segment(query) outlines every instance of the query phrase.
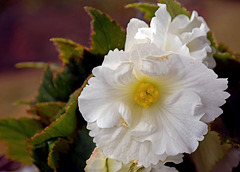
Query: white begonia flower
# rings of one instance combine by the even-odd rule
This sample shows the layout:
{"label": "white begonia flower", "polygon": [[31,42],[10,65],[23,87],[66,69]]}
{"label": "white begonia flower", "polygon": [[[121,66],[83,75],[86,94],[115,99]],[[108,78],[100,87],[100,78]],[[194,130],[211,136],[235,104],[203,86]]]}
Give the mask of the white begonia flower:
{"label": "white begonia flower", "polygon": [[172,157],[171,156],[169,157],[164,161],[158,161],[160,162],[156,165],[153,165],[147,168],[145,168],[142,166],[138,166],[135,163],[131,162],[127,164],[123,164],[123,163],[113,159],[107,158],[103,153],[101,149],[95,148],[90,158],[87,160],[85,170],[87,172],[135,172],[177,172],[177,170],[175,168],[166,166],[164,164],[168,162],[172,162],[178,164],[182,162],[184,160],[182,159],[183,155],[182,154]]}
{"label": "white begonia flower", "polygon": [[[207,68],[202,62],[178,55],[167,52],[162,52],[155,44],[147,43],[137,44],[127,51],[121,51],[117,50],[111,51],[105,57],[102,65],[93,69],[93,76],[89,81],[87,86],[83,90],[79,97],[79,109],[85,119],[88,123],[87,127],[90,131],[90,136],[94,137],[94,141],[98,147],[102,149],[104,153],[107,157],[121,161],[125,164],[131,162],[135,162],[147,168],[152,164],[156,165],[160,160],[163,161],[169,156],[173,156],[183,153],[192,153],[198,146],[198,142],[204,139],[203,135],[207,133],[208,127],[204,122],[210,122],[220,115],[223,111],[218,107],[224,104],[229,94],[223,91],[227,88],[227,79],[218,79],[213,70]],[[125,44],[130,45],[130,41]]]}
{"label": "white begonia flower", "polygon": [[[216,64],[215,60],[213,59],[213,55],[216,51],[210,46],[210,42],[207,38],[207,34],[209,29],[206,23],[202,17],[200,17],[196,11],[193,11],[190,19],[185,15],[182,14],[177,16],[172,20],[172,19],[166,8],[166,4],[158,4],[159,8],[156,12],[150,23],[150,27],[145,23],[137,19],[132,19],[132,25],[135,25],[135,30],[129,38],[132,40],[130,44],[132,45],[136,42],[150,42],[155,44],[164,51],[172,52],[201,61],[205,64],[210,68],[214,68]],[[125,50],[131,49],[131,46],[127,45]]]}
{"label": "white begonia flower", "polygon": [[100,149],[96,148],[95,148],[91,156],[86,162],[87,166],[86,164],[85,171],[88,172],[118,172],[122,167],[122,163],[112,159],[106,157]]}
{"label": "white begonia flower", "polygon": [[136,172],[178,172],[178,170],[177,170],[173,167],[169,167],[164,164],[168,162],[174,162],[172,163],[178,164],[182,162],[183,160],[183,156],[184,155],[180,154],[175,156],[170,156],[164,161],[158,161],[160,162],[156,165],[151,165],[150,167],[146,168],[142,167],[137,170]]}

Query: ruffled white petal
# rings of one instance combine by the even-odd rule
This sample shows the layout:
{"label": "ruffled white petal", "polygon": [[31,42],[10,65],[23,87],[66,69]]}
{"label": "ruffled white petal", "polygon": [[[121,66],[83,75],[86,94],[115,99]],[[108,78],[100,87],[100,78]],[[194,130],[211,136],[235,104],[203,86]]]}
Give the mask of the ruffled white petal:
{"label": "ruffled white petal", "polygon": [[[207,133],[207,125],[199,120],[198,118],[194,117],[195,107],[201,104],[199,98],[196,94],[189,92],[180,92],[169,98],[168,99],[163,107],[158,107],[150,114],[146,112],[142,114],[142,116],[149,119],[147,122],[140,122],[133,131],[133,135],[134,139],[140,142],[147,140],[151,141],[153,150],[157,154],[161,154],[165,153],[169,155],[176,155],[183,152],[190,153],[196,150],[198,146],[198,141],[203,140],[203,135]],[[150,125],[146,125],[149,120],[149,124],[153,121],[157,121]],[[141,121],[145,121],[142,118]]]}
{"label": "ruffled white petal", "polygon": [[169,167],[164,165],[160,163],[157,165],[146,168],[139,169],[137,172],[179,172],[173,167]]}
{"label": "ruffled white petal", "polygon": [[[124,64],[119,66],[118,66],[117,70],[112,70],[106,67],[98,67],[94,68],[93,73],[96,77],[92,77],[89,81],[89,84],[85,88],[78,100],[79,109],[83,116],[85,120],[89,122],[93,122],[97,120],[97,124],[101,127],[105,128],[112,127],[119,124],[121,117],[126,118],[126,122],[130,120],[130,116],[127,120],[126,113],[126,109],[120,108],[119,107],[124,99],[119,99],[119,96],[122,96],[122,85],[126,84],[132,80],[132,73],[133,65],[129,64]],[[96,106],[98,108],[92,108]],[[101,90],[101,93],[98,91]],[[115,56],[111,57],[114,58]]]}
{"label": "ruffled white petal", "polygon": [[114,70],[118,67],[120,63],[125,62],[129,61],[128,60],[128,59],[125,54],[126,54],[125,52],[121,51],[120,51],[117,49],[116,49],[113,51],[110,50],[108,54],[108,55],[105,56],[102,66],[110,69]]}
{"label": "ruffled white petal", "polygon": [[[227,88],[227,79],[217,79],[217,75],[212,70],[207,68],[203,63],[184,57],[177,55],[167,55],[161,56],[156,47],[147,52],[141,47],[148,44],[136,45],[132,50],[136,53],[136,58],[129,57],[129,63],[122,62],[113,70],[107,67],[98,67],[93,70],[94,77],[89,80],[89,85],[84,89],[79,97],[79,108],[84,117],[88,122],[87,126],[97,146],[102,149],[104,153],[107,157],[121,161],[126,164],[133,161],[148,168],[151,164],[157,164],[159,160],[164,161],[168,155],[174,156],[183,153],[191,153],[196,150],[199,141],[203,140],[203,135],[207,134],[207,125],[203,122],[210,122],[220,115],[223,111],[218,107],[224,104],[229,94],[223,91]],[[160,94],[159,100],[149,108],[147,109],[137,104],[133,99],[134,94],[133,85],[141,81],[141,76],[159,86]],[[108,57],[115,58],[114,54]],[[129,53],[126,55],[131,55],[135,53]],[[117,50],[116,55],[120,54]],[[138,76],[134,75],[138,72]]]}
{"label": "ruffled white petal", "polygon": [[125,51],[130,51],[132,47],[136,44],[142,43],[146,42],[146,40],[139,38],[140,39],[135,39],[135,36],[138,31],[139,28],[148,28],[148,25],[144,22],[138,19],[134,18],[132,18],[128,24],[127,27],[127,31],[125,47]]}
{"label": "ruffled white petal", "polygon": [[143,165],[148,168],[151,164],[157,164],[159,160],[165,160],[167,156],[166,154],[160,156],[153,153],[151,149],[151,143],[147,141],[143,143],[138,142],[131,138],[132,137],[130,131],[125,127],[116,127],[109,129],[104,129],[100,128],[95,124],[97,123],[88,123],[87,127],[90,131],[90,136],[94,137],[94,141],[98,147],[102,149],[105,155],[106,155],[110,158],[115,159],[121,161],[125,164],[126,164],[130,162],[138,162],[139,165]]}
{"label": "ruffled white petal", "polygon": [[[227,87],[227,79],[218,79],[214,71],[203,65],[214,66],[214,61],[211,55],[214,51],[210,46],[210,43],[205,36],[209,29],[203,19],[193,12],[191,19],[181,15],[177,16],[171,23],[171,18],[166,9],[166,5],[159,4],[160,8],[157,10],[156,15],[152,20],[149,29],[145,23],[133,18],[129,24],[127,30],[127,37],[125,51],[120,51],[116,49],[105,56],[102,66],[94,68],[93,73],[94,77],[89,80],[89,85],[86,86],[79,97],[79,109],[85,119],[88,123],[87,127],[90,131],[90,136],[94,137],[94,141],[107,157],[128,164],[133,162],[144,166],[146,170],[152,171],[161,169],[168,170],[176,170],[163,165],[169,156],[174,156],[184,153],[191,153],[197,149],[199,143],[207,132],[207,123],[212,121],[222,113],[220,106],[225,103],[225,99],[230,95],[224,91]],[[135,95],[139,96],[138,89],[141,84],[145,82],[153,86],[158,92],[156,101],[148,107],[138,102],[138,97],[135,101]],[[163,163],[159,165],[159,161]]]}
{"label": "ruffled white petal", "polygon": [[206,23],[202,17],[198,16],[198,12],[194,11],[193,12],[190,19],[185,15],[177,15],[171,22],[171,17],[166,8],[166,4],[159,4],[159,9],[155,12],[156,17],[153,17],[150,24],[150,27],[139,27],[135,37],[135,41],[140,39],[143,44],[145,38],[145,42],[149,42],[153,43],[163,50],[171,52],[197,60],[201,61],[210,68],[215,67],[215,61],[212,56],[214,52],[213,48],[210,45],[210,43],[207,38],[207,34],[209,29]]}
{"label": "ruffled white petal", "polygon": [[167,162],[172,162],[176,164],[178,164],[182,162],[183,160],[183,155],[181,154],[174,156],[168,156],[166,160],[164,161],[158,161],[160,162],[156,165],[153,165],[147,168],[142,168],[137,171],[138,172],[177,172],[177,170],[173,167],[169,167],[164,164]]}
{"label": "ruffled white petal", "polygon": [[151,21],[150,26],[153,31],[153,35],[152,42],[156,44],[158,47],[163,48],[164,48],[165,44],[167,38],[166,38],[169,25],[171,21],[171,17],[166,8],[166,5],[164,4],[157,4],[159,5],[159,9],[155,12],[156,17],[153,17]]}
{"label": "ruffled white petal", "polygon": [[85,170],[87,172],[96,172],[94,171],[103,172],[129,172],[127,171],[137,172],[177,172],[176,168],[165,166],[165,162],[172,162],[177,164],[182,162],[183,161],[182,157],[184,155],[180,154],[176,156],[169,156],[166,160],[166,161],[159,161],[157,165],[152,165],[146,168],[142,166],[140,166],[136,163],[132,162],[125,164],[114,159],[109,158],[105,156],[101,149],[97,148],[95,148],[90,158],[87,160]]}
{"label": "ruffled white petal", "polygon": [[214,55],[216,51],[213,47],[212,49],[212,52],[207,54],[207,56],[203,61],[203,62],[208,68],[213,69],[216,67],[216,62],[214,58],[213,57],[213,53]]}
{"label": "ruffled white petal", "polygon": [[199,37],[206,36],[206,35],[209,30],[209,29],[203,18],[198,16],[197,12],[195,11],[193,11],[191,18],[192,19],[188,19],[188,17],[184,15],[179,15],[175,17],[169,27],[169,32],[174,34],[179,35],[183,43],[184,44],[188,43]]}
{"label": "ruffled white petal", "polygon": [[226,103],[225,99],[226,99],[230,96],[227,92],[223,91],[227,89],[227,79],[217,79],[218,76],[215,74],[213,70],[209,69],[204,65],[201,65],[201,62],[197,62],[197,61],[191,63],[187,60],[183,58],[182,57],[182,61],[187,65],[189,65],[189,67],[184,69],[178,73],[178,76],[182,85],[186,88],[190,89],[190,88],[197,94],[198,94],[201,99],[202,104],[204,105],[201,109],[202,113],[205,113],[201,120],[207,123],[212,121],[220,115],[222,114],[222,110],[219,107]]}
{"label": "ruffled white petal", "polygon": [[183,154],[179,154],[175,156],[168,156],[164,162],[162,163],[172,162],[176,164],[181,164],[179,163],[183,162]]}
{"label": "ruffled white petal", "polygon": [[186,44],[183,44],[179,37],[176,35],[169,33],[168,34],[168,38],[165,43],[165,50],[173,53],[182,55],[183,56],[190,57],[190,53],[189,49]]}
{"label": "ruffled white petal", "polygon": [[121,162],[116,161],[112,159],[107,158],[100,149],[95,148],[90,158],[87,160],[85,170],[87,172],[97,172],[95,171],[102,172],[108,172],[106,171],[114,172],[118,172],[122,167],[123,166]]}

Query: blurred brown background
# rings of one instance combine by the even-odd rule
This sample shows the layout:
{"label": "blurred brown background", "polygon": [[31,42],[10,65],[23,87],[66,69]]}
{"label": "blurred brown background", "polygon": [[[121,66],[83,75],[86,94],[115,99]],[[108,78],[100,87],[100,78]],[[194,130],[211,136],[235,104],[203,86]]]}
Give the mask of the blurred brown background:
{"label": "blurred brown background", "polygon": [[[108,14],[125,28],[130,19],[138,15],[134,9],[126,9],[123,7],[127,4],[140,1],[155,3],[157,0],[76,0],[10,0],[0,0],[0,118],[26,116],[25,110],[28,106],[17,106],[13,103],[20,100],[31,100],[36,96],[43,72],[41,70],[19,69],[14,69],[14,64],[18,62],[31,61],[58,62],[58,54],[55,48],[49,40],[51,37],[60,37],[67,38],[89,47],[90,39],[90,18],[84,10],[83,6],[91,6],[99,9]],[[177,0],[185,7],[189,10],[196,9],[200,15],[204,17],[218,42],[223,42],[236,52],[240,52],[240,0]],[[0,154],[6,150],[0,145]]]}

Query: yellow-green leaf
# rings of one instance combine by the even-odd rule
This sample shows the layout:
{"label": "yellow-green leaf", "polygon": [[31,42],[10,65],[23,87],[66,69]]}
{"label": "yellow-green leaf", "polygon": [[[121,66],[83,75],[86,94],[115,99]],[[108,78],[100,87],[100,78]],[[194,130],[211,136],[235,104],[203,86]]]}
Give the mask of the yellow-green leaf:
{"label": "yellow-green leaf", "polygon": [[56,171],[56,170],[59,166],[59,159],[60,154],[67,153],[67,152],[69,149],[69,141],[63,138],[58,138],[53,144],[50,151],[48,158],[48,164],[50,167]]}
{"label": "yellow-green leaf", "polygon": [[20,119],[8,119],[0,120],[0,140],[1,140],[7,144],[8,148],[8,152],[7,156],[11,159],[13,160],[22,162],[24,164],[31,164],[32,162],[30,157],[28,154],[25,144],[26,141],[36,133],[42,130],[42,126],[40,122],[34,119],[26,118],[22,118]]}
{"label": "yellow-green leaf", "polygon": [[53,42],[54,42],[58,49],[60,54],[59,53],[59,57],[63,62],[64,64],[69,63],[69,59],[72,58],[76,59],[78,62],[81,59],[83,54],[84,48],[82,45],[76,43],[71,40],[67,40],[62,38],[53,38],[49,39]]}
{"label": "yellow-green leaf", "polygon": [[91,41],[92,46],[90,50],[92,54],[100,54],[104,55],[108,53],[109,50],[113,50],[116,48],[121,49],[119,50],[123,49],[125,42],[125,36],[126,38],[125,32],[121,27],[121,26],[114,21],[107,15],[98,10],[91,7],[85,7],[86,10],[92,18],[92,28]]}
{"label": "yellow-green leaf", "polygon": [[77,122],[76,117],[77,102],[75,101],[67,108],[65,114],[64,114],[57,119],[48,126],[40,133],[33,136],[27,143],[29,148],[31,149],[33,145],[39,144],[50,139],[60,137],[68,138],[72,136],[74,134],[76,127]]}
{"label": "yellow-green leaf", "polygon": [[66,104],[67,103],[61,102],[47,102],[45,103],[39,103],[32,106],[31,107],[28,111],[29,113],[34,114],[40,117],[42,121],[44,121],[46,125],[48,125],[55,120],[59,113]]}

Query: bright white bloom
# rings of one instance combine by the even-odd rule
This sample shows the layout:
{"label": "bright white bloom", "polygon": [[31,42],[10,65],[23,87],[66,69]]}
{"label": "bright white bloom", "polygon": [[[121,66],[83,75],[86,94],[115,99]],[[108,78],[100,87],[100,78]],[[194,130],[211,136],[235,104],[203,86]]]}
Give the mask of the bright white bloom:
{"label": "bright white bloom", "polygon": [[85,170],[87,172],[118,172],[122,167],[122,163],[112,159],[106,157],[100,149],[96,148],[95,148],[90,158],[87,160]]}
{"label": "bright white bloom", "polygon": [[[164,164],[168,162],[174,162],[172,163],[178,164],[182,162],[184,160],[182,159],[183,155],[181,154],[178,155],[174,156],[170,156],[164,161],[158,161],[160,162],[156,165],[151,165],[150,167],[146,168],[142,167],[138,168],[136,172],[179,172],[173,167],[169,167]],[[122,172],[124,172],[123,170]]]}
{"label": "bright white bloom", "polygon": [[[169,156],[173,156],[183,153],[192,153],[198,146],[198,141],[203,140],[203,135],[207,133],[207,125],[203,122],[210,122],[220,115],[223,111],[218,107],[224,104],[229,94],[223,91],[227,88],[227,79],[218,79],[213,70],[207,68],[202,62],[178,55],[167,52],[162,52],[155,44],[147,43],[137,44],[126,52],[117,50],[111,51],[106,55],[102,65],[93,69],[93,76],[89,81],[89,85],[86,86],[79,97],[79,109],[85,119],[88,123],[87,127],[97,146],[102,149],[104,153],[107,157],[121,161],[125,164],[131,162],[135,162],[147,168],[152,164],[157,164],[159,160],[163,161]],[[126,46],[132,43],[127,41]]]}
{"label": "bright white bloom", "polygon": [[[198,12],[194,11],[193,12],[190,19],[185,15],[179,15],[172,19],[166,8],[166,4],[159,4],[159,9],[155,12],[156,17],[153,17],[150,24],[150,28],[146,23],[137,19],[131,19],[130,26],[135,28],[135,32],[131,34],[130,39],[135,38],[137,41],[134,42],[150,42],[156,44],[160,48],[165,51],[172,52],[188,57],[202,61],[210,68],[214,68],[216,64],[212,56],[215,51],[211,48],[209,40],[207,38],[207,33],[209,29],[206,23],[202,17],[198,16]],[[128,44],[127,49],[132,49]]]}
{"label": "bright white bloom", "polygon": [[87,160],[87,164],[84,171],[89,172],[136,172],[177,172],[177,170],[175,168],[166,166],[164,164],[168,162],[173,162],[177,164],[182,162],[182,159],[183,155],[179,155],[172,157],[171,156],[166,159],[166,160],[162,162],[160,161],[157,165],[153,165],[147,168],[145,168],[142,166],[137,166],[137,164],[133,163],[124,164],[120,162],[113,159],[107,158],[100,149],[96,148],[95,148],[90,158],[90,159]]}

